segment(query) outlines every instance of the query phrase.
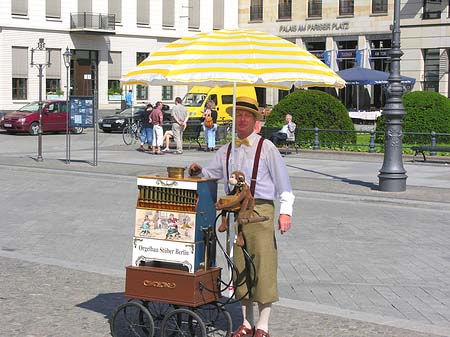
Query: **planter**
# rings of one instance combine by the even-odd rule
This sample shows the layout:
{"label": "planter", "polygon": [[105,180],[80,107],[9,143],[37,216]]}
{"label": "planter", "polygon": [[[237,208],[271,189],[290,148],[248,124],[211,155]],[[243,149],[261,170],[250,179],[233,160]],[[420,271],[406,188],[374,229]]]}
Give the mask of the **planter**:
{"label": "planter", "polygon": [[65,95],[48,94],[47,97],[46,95],[47,100],[64,100],[66,98]]}
{"label": "planter", "polygon": [[121,101],[122,96],[119,94],[117,95],[108,95],[108,100],[111,101]]}

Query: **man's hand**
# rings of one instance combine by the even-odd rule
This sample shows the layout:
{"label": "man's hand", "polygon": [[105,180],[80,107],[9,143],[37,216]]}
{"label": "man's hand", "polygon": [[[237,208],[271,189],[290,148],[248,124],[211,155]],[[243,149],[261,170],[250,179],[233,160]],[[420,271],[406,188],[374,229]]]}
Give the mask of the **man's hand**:
{"label": "man's hand", "polygon": [[281,234],[283,234],[288,231],[291,227],[291,216],[286,214],[281,214],[279,215],[278,224],[278,229],[280,230]]}
{"label": "man's hand", "polygon": [[202,168],[201,165],[197,164],[198,163],[195,163],[191,164],[188,171],[190,176],[198,176],[201,172]]}

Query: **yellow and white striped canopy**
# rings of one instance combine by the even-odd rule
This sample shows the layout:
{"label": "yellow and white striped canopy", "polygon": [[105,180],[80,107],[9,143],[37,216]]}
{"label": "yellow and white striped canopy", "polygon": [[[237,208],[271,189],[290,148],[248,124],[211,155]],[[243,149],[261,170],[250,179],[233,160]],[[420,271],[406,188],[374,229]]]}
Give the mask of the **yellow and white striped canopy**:
{"label": "yellow and white striped canopy", "polygon": [[297,87],[324,86],[342,88],[346,82],[327,66],[313,55],[299,46],[279,37],[265,33],[249,30],[221,30],[208,33],[202,33],[189,37],[185,37],[175,41],[152,53],[133,70],[126,74],[120,81],[125,84],[175,85],[179,84],[186,85],[227,86],[235,84],[290,89],[293,85]]}

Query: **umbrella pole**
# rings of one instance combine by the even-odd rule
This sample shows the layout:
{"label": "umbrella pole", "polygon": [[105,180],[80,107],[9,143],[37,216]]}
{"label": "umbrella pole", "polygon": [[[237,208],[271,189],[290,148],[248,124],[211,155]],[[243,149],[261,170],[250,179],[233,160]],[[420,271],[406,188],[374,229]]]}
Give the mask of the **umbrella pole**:
{"label": "umbrella pole", "polygon": [[[231,168],[230,173],[234,171],[234,161],[235,139],[235,129],[236,107],[236,82],[234,82],[233,87],[233,97],[232,120],[232,126],[231,130],[232,134],[231,145],[230,166]],[[227,237],[227,241],[226,246],[228,255],[233,259],[233,248],[235,237],[235,226],[234,228],[235,218],[233,212],[230,212],[229,217],[229,223],[233,225],[228,226]],[[234,292],[234,285],[228,290],[228,297],[233,296]],[[228,270],[231,279],[233,270],[232,272],[231,266]]]}

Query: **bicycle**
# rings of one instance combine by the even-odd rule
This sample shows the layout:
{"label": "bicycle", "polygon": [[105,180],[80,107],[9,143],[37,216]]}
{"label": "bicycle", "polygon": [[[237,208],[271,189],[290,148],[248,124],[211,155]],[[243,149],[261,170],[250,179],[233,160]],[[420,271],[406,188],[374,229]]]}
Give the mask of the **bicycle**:
{"label": "bicycle", "polygon": [[123,140],[126,145],[130,145],[140,140],[142,125],[140,121],[138,121],[126,126],[123,130],[122,137],[123,135]]}

